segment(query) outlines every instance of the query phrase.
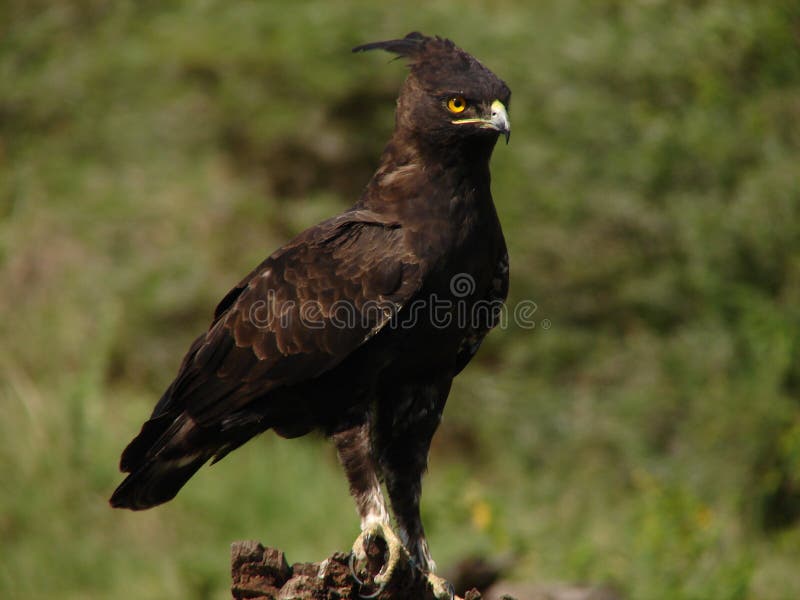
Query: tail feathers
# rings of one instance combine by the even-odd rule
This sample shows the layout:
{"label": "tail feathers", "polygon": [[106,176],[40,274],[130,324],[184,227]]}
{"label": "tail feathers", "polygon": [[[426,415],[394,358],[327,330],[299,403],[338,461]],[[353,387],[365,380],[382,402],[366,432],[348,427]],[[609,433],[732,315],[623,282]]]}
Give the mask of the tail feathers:
{"label": "tail feathers", "polygon": [[175,415],[165,414],[145,422],[139,434],[126,447],[122,454],[119,467],[122,472],[132,472],[145,463],[164,435],[176,421]]}
{"label": "tail feathers", "polygon": [[127,508],[133,510],[143,510],[171,500],[185,484],[209,458],[208,454],[204,452],[198,454],[172,459],[163,460],[156,458],[137,468],[122,482],[114,492],[110,500],[111,507],[119,508]]}
{"label": "tail feathers", "polygon": [[182,487],[214,453],[215,448],[207,446],[206,432],[197,426],[190,416],[184,413],[177,416],[173,414],[164,414],[146,421],[138,435],[125,449],[120,460],[120,469],[129,474],[112,495],[110,502],[113,507],[141,510],[163,503],[173,498]]}
{"label": "tail feathers", "polygon": [[144,423],[140,432],[124,450],[120,462],[120,469],[129,474],[112,495],[109,503],[114,507],[142,510],[171,500],[200,467],[213,457],[216,462],[266,428],[260,414],[235,414],[226,419],[222,426],[211,427],[199,425],[188,413],[167,412],[156,416]]}

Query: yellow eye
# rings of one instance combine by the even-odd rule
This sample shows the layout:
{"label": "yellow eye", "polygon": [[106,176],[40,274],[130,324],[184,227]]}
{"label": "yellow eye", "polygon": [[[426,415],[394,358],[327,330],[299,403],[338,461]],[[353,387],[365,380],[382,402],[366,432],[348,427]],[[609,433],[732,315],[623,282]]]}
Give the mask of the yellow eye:
{"label": "yellow eye", "polygon": [[467,107],[467,103],[463,96],[456,96],[451,98],[447,102],[447,107],[450,112],[457,114],[463,112]]}

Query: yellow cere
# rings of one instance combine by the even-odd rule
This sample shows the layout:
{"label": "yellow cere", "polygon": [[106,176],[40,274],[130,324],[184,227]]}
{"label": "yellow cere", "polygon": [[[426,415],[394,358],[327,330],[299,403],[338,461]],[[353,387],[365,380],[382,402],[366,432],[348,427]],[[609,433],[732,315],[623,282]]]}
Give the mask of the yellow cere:
{"label": "yellow cere", "polygon": [[462,112],[467,108],[467,103],[465,99],[461,96],[457,96],[450,98],[447,102],[447,107],[450,112],[457,114]]}

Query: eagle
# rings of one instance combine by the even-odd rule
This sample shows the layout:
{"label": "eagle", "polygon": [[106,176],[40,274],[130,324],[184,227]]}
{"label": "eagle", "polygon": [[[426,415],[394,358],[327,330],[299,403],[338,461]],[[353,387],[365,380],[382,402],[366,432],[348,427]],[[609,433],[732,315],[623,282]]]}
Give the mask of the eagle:
{"label": "eagle", "polygon": [[120,470],[128,474],[109,500],[113,507],[143,510],[170,500],[207,461],[214,463],[255,436],[270,429],[288,439],[319,430],[334,442],[361,520],[361,532],[353,546],[353,558],[364,561],[369,540],[383,538],[389,555],[373,584],[383,588],[404,553],[428,577],[436,598],[452,598],[452,587],[436,575],[420,516],[421,489],[431,441],[439,424],[453,378],[470,362],[487,333],[498,323],[508,288],[508,259],[506,245],[490,189],[490,158],[499,136],[510,137],[509,87],[483,64],[449,40],[413,32],[403,38],[360,45],[352,51],[385,50],[407,60],[409,71],[397,100],[394,131],[381,156],[379,166],[353,207],[308,229],[269,256],[221,299],[208,329],[193,341],[173,380],[138,433],[121,454]]}

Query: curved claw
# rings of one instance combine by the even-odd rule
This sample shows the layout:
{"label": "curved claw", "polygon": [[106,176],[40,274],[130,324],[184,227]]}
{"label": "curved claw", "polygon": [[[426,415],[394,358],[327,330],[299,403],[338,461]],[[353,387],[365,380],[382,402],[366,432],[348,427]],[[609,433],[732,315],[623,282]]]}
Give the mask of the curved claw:
{"label": "curved claw", "polygon": [[354,552],[351,552],[349,559],[349,566],[351,574],[353,578],[359,586],[363,586],[367,584],[360,579],[357,573],[355,566],[356,556]]}
{"label": "curved claw", "polygon": [[453,585],[445,579],[437,576],[432,573],[428,573],[427,576],[428,582],[432,589],[434,595],[437,600],[454,600],[455,596],[455,591]]}
{"label": "curved claw", "polygon": [[[361,588],[368,586],[369,584],[361,579],[358,575],[358,572],[356,568],[355,563],[358,559],[355,553],[351,551],[349,559],[349,567],[353,578],[359,586]],[[366,600],[374,599],[384,590],[386,583],[377,581],[377,577],[375,583],[377,586],[377,590],[370,594],[363,594],[359,590],[359,598]]]}
{"label": "curved claw", "polygon": [[[362,599],[376,598],[384,589],[390,581],[394,570],[402,555],[408,558],[408,554],[402,542],[388,524],[382,523],[376,523],[364,529],[354,543],[350,563],[351,573],[359,585],[369,587],[376,586],[378,590],[368,595],[361,595]],[[373,557],[368,556],[369,549],[376,538],[382,540],[385,544],[383,565],[373,577],[371,582],[367,583],[361,580],[356,573],[356,560],[366,560],[371,575],[373,566],[377,568]]]}

